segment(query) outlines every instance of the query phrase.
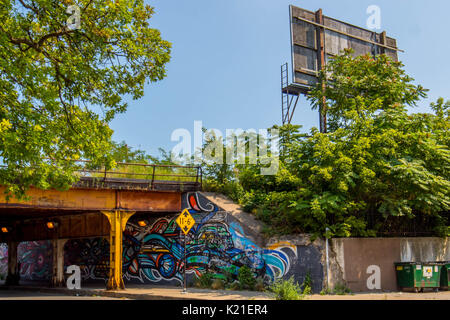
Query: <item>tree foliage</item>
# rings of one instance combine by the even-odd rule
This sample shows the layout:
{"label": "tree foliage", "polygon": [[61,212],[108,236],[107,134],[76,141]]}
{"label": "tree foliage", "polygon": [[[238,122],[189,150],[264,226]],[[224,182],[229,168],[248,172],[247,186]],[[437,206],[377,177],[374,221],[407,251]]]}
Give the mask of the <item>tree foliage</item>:
{"label": "tree foliage", "polygon": [[170,43],[162,39],[159,30],[150,27],[149,21],[154,11],[141,0],[80,0],[76,3],[80,9],[81,24],[79,28],[69,28],[67,22],[71,14],[66,12],[72,1],[36,0],[0,0],[0,156],[4,166],[0,171],[0,184],[8,186],[8,191],[21,196],[30,185],[45,189],[50,187],[67,188],[76,178],[74,172],[77,167],[69,159],[88,159],[99,165],[113,166],[114,162],[110,152],[112,148],[110,141],[112,131],[108,125],[115,115],[126,111],[125,95],[137,100],[143,96],[145,83],[158,81],[165,76],[165,66],[170,58]]}
{"label": "tree foliage", "polygon": [[433,113],[408,114],[408,107],[414,106],[426,94],[426,90],[412,83],[413,79],[406,75],[401,63],[394,62],[384,55],[373,58],[369,56],[353,57],[350,51],[344,55],[334,58],[321,75],[321,81],[326,81],[327,86],[325,92],[320,82],[310,95],[313,106],[317,107],[324,96],[327,98],[328,132],[324,134],[313,128],[309,136],[300,133],[300,126],[290,125],[279,127],[281,139],[280,169],[275,176],[261,176],[258,166],[242,165],[236,167],[239,171],[234,182],[239,184],[239,200],[246,210],[253,211],[277,233],[305,232],[328,237],[342,237],[410,234],[415,229],[437,235],[445,236],[449,234],[448,219],[450,207],[450,172],[449,123],[450,103],[440,99],[431,105]]}

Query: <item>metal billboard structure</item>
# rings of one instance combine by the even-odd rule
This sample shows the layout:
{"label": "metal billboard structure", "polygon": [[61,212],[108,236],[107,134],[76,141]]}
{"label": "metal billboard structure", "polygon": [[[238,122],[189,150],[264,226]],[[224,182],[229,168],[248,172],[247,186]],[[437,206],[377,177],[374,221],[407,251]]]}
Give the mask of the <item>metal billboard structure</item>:
{"label": "metal billboard structure", "polygon": [[[398,62],[398,52],[404,52],[397,48],[397,42],[394,38],[386,37],[386,31],[379,33],[352,25],[323,15],[322,8],[315,12],[289,5],[290,16],[292,71],[292,84],[289,80],[289,70],[287,62],[281,68],[282,104],[282,124],[290,124],[301,94],[307,95],[310,89],[318,83],[319,72],[331,58],[340,54],[346,49],[353,48],[355,56],[369,54],[374,55],[385,54]],[[320,109],[320,132],[326,132],[326,117]]]}

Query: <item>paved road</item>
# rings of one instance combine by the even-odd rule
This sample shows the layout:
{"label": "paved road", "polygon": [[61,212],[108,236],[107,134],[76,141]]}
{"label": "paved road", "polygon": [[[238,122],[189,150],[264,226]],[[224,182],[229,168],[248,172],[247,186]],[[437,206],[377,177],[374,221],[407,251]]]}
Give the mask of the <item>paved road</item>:
{"label": "paved road", "polygon": [[70,296],[62,294],[45,293],[39,292],[35,292],[12,290],[0,290],[0,300],[124,300],[120,298],[115,298],[95,296]]}
{"label": "paved road", "polygon": [[[0,300],[118,300],[135,299],[139,300],[180,299],[211,300],[264,300],[273,298],[269,293],[221,290],[216,291],[210,290],[189,288],[187,294],[182,294],[180,288],[168,287],[155,287],[149,288],[136,286],[127,288],[125,291],[114,292],[106,292],[102,289],[94,288],[90,288],[79,293],[81,296],[73,296],[66,291],[60,292],[57,290],[50,292],[47,290],[54,290],[47,288],[44,292],[38,291],[17,289],[5,290],[0,290]],[[345,295],[341,296],[337,295],[329,295],[325,296],[317,295],[308,296],[305,300],[450,300],[450,291],[436,293],[432,292],[420,293],[399,292],[391,293],[369,293]]]}

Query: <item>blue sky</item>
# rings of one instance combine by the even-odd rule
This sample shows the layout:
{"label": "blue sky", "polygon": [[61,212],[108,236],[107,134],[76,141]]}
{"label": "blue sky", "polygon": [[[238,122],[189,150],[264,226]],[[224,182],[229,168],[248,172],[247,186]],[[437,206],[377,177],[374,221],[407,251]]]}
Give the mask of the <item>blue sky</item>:
{"label": "blue sky", "polygon": [[[381,9],[382,29],[387,31],[388,35],[397,39],[399,48],[406,50],[398,56],[405,65],[407,73],[416,79],[416,83],[430,89],[429,98],[421,102],[414,112],[428,112],[429,101],[434,101],[439,97],[450,99],[450,81],[446,78],[450,73],[450,43],[448,39],[450,2],[443,0],[422,1],[414,0],[338,0],[311,0],[305,1],[279,0],[146,0],[157,11],[150,21],[151,26],[160,30],[164,39],[173,43],[171,62],[167,66],[167,78],[157,83],[148,85],[143,98],[137,101],[130,101],[128,112],[118,116],[111,124],[114,140],[119,141],[125,140],[130,146],[142,149],[153,155],[158,154],[158,148],[172,149],[177,143],[170,140],[172,132],[182,127],[193,133],[194,120],[200,120],[206,128],[217,128],[223,132],[227,129],[262,129],[281,123],[280,65],[290,61],[289,3],[313,11],[322,8],[325,15],[366,28],[367,17],[366,10],[369,5],[378,5]],[[310,109],[309,103],[302,97],[292,123],[303,125],[305,131],[318,124],[318,114]]]}

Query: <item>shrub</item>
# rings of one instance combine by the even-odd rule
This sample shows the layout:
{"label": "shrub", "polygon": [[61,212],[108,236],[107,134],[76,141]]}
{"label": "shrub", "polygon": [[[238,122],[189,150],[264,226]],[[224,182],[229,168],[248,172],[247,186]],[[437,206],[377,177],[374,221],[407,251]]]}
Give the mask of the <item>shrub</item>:
{"label": "shrub", "polygon": [[334,294],[339,295],[343,295],[350,294],[352,293],[350,289],[343,284],[339,283],[334,287],[333,292]]}
{"label": "shrub", "polygon": [[266,290],[266,285],[265,287],[264,279],[260,277],[261,278],[257,278],[256,281],[254,288],[255,291],[259,291],[262,292]]}
{"label": "shrub", "polygon": [[256,283],[256,279],[251,269],[247,266],[244,266],[239,269],[238,274],[238,280],[240,287],[241,290],[254,290],[255,285]]}
{"label": "shrub", "polygon": [[225,284],[223,280],[219,279],[215,279],[213,281],[212,280],[211,289],[216,290],[223,290],[225,288]]}
{"label": "shrub", "polygon": [[332,292],[329,288],[325,288],[321,290],[320,295],[328,295],[332,293]]}
{"label": "shrub", "polygon": [[195,283],[195,286],[201,288],[211,288],[213,282],[214,274],[210,272],[205,272],[199,277]]}
{"label": "shrub", "polygon": [[240,290],[240,286],[239,282],[235,281],[233,282],[228,285],[228,289],[235,291]]}
{"label": "shrub", "polygon": [[281,280],[281,279],[273,283],[273,284],[270,289],[274,293],[276,301],[277,300],[299,300],[303,299],[302,291],[300,285],[299,287],[298,283],[294,283],[294,280],[292,276],[289,280]]}

